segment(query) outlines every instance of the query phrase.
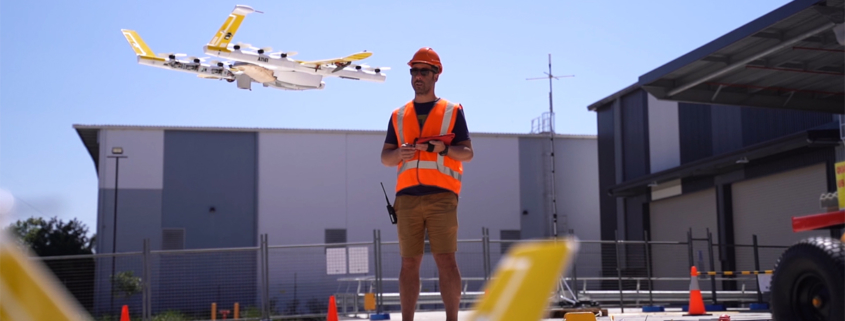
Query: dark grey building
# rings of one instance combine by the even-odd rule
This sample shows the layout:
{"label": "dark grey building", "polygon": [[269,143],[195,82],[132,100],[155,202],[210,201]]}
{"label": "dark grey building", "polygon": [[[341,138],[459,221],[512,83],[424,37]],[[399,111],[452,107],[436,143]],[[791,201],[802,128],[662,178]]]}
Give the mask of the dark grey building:
{"label": "dark grey building", "polygon": [[[791,217],[826,212],[818,205],[821,193],[836,191],[834,163],[843,158],[839,116],[845,112],[845,65],[843,17],[843,0],[795,0],[640,77],[636,83],[589,106],[597,114],[600,181],[601,239],[644,240],[647,232],[651,241],[686,241],[690,229],[694,238],[706,239],[708,230],[716,247],[714,271],[754,270],[753,254],[749,248],[729,246],[735,244],[752,244],[755,234],[760,244],[785,246],[813,234],[827,235],[826,231],[792,233]],[[688,276],[691,263],[698,264],[703,253],[705,268],[710,269],[706,241],[694,242],[693,252],[655,248],[651,262],[643,261],[643,247],[627,247],[622,258],[623,275],[645,275],[647,263],[658,276]],[[761,269],[771,269],[782,249],[760,251]],[[616,261],[613,255],[604,254],[604,274],[616,277]],[[734,287],[734,283],[726,282],[718,286]],[[686,288],[684,283],[672,288]]]}

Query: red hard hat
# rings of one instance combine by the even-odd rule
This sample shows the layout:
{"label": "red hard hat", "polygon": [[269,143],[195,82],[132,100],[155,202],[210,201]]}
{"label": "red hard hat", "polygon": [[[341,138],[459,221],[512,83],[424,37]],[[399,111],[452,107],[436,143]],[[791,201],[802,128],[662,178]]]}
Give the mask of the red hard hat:
{"label": "red hard hat", "polygon": [[434,50],[429,47],[423,47],[418,50],[414,55],[412,59],[408,63],[409,66],[411,66],[415,63],[423,63],[435,66],[438,68],[438,73],[442,72],[443,68],[438,54]]}

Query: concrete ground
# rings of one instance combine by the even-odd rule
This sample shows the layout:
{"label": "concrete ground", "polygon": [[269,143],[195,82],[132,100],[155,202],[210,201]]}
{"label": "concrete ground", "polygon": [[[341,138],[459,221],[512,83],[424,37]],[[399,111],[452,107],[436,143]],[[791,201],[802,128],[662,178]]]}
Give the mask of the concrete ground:
{"label": "concrete ground", "polygon": [[[771,314],[763,312],[733,311],[711,312],[709,316],[683,316],[684,312],[679,309],[665,312],[651,313],[642,313],[640,309],[627,308],[625,313],[621,313],[621,310],[617,308],[608,309],[609,316],[603,316],[597,317],[597,321],[693,321],[718,320],[719,316],[723,314],[729,314],[731,321],[735,321],[739,320],[746,321],[771,321]],[[443,311],[426,311],[416,313],[414,321],[445,321],[445,316]],[[458,321],[468,320],[472,311],[460,311],[458,317]],[[402,320],[401,313],[390,313],[390,321]],[[346,318],[342,317],[341,320],[368,320],[366,315],[361,314],[358,318]],[[544,319],[542,321],[563,320],[559,318],[557,319]]]}

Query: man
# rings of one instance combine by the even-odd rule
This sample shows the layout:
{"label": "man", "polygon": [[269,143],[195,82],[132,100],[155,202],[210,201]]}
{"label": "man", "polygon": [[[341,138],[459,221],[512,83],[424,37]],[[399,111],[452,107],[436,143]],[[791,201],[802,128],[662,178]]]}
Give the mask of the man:
{"label": "man", "polygon": [[[473,151],[461,105],[436,96],[434,88],[443,68],[437,53],[430,48],[420,48],[408,64],[411,68],[411,83],[415,93],[414,99],[392,113],[381,157],[382,163],[387,166],[397,166],[397,180],[395,205],[400,252],[402,263],[399,279],[402,320],[413,320],[420,287],[419,271],[424,251],[425,234],[428,234],[431,251],[439,271],[439,283],[448,321],[456,321],[460,301],[461,277],[456,261],[458,220],[457,215],[458,200],[461,188],[462,163],[473,159]],[[449,146],[439,139],[427,143],[416,143],[418,138],[448,135],[455,134]]]}

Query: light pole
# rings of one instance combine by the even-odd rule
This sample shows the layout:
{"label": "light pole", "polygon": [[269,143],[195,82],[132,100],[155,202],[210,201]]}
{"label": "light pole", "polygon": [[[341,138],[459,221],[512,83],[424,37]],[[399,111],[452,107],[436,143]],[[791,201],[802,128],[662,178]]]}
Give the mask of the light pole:
{"label": "light pole", "polygon": [[[113,147],[111,150],[112,155],[107,156],[107,158],[114,158],[116,166],[115,173],[114,213],[113,222],[113,254],[116,254],[116,248],[117,242],[116,238],[117,224],[118,195],[118,185],[119,163],[119,159],[124,158],[128,158],[128,156],[123,155],[123,147]],[[114,290],[115,264],[116,256],[112,256],[111,279],[111,292],[110,294],[111,310],[114,311]]]}

